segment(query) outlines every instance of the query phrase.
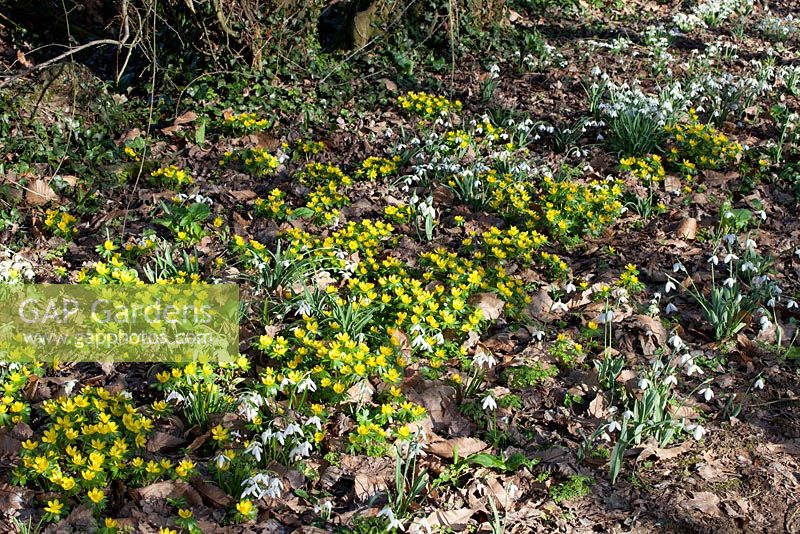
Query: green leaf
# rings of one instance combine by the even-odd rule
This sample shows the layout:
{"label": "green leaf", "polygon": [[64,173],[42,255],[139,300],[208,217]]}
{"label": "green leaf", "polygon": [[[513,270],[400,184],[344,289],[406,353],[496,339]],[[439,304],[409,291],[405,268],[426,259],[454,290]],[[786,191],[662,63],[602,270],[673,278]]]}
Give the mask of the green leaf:
{"label": "green leaf", "polygon": [[291,214],[286,218],[290,221],[300,218],[312,217],[316,213],[312,209],[305,207],[299,207],[301,208],[294,209]]}
{"label": "green leaf", "polygon": [[207,120],[205,117],[200,120],[195,132],[195,143],[199,145],[203,145],[205,141],[205,137]]}
{"label": "green leaf", "polygon": [[466,458],[466,462],[472,464],[476,464],[487,468],[496,469],[504,471],[508,470],[506,463],[502,458],[488,453],[477,453]]}

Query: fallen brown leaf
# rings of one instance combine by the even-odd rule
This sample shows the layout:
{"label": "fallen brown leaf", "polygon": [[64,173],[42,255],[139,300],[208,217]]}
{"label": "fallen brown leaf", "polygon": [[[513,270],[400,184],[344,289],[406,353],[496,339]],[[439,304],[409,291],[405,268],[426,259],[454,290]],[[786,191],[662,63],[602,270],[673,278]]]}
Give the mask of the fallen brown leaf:
{"label": "fallen brown leaf", "polygon": [[489,292],[484,292],[476,294],[469,298],[468,303],[472,306],[481,310],[483,315],[483,319],[490,321],[496,320],[501,316],[505,303],[493,293]]}
{"label": "fallen brown leaf", "polygon": [[449,459],[454,458],[456,448],[460,458],[462,458],[480,452],[489,448],[488,444],[478,439],[469,437],[459,437],[450,439],[434,441],[428,444],[426,448],[428,452],[442,458]]}
{"label": "fallen brown leaf", "polygon": [[51,201],[57,200],[58,196],[49,185],[47,182],[42,179],[34,179],[27,188],[25,197],[28,204],[34,207],[39,207],[44,205]]}

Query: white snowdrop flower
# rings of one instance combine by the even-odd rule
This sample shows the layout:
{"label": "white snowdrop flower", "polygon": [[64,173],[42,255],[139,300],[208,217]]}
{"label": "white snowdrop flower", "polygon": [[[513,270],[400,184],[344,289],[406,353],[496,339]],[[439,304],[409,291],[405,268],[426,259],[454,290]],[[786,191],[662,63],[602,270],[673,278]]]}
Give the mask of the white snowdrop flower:
{"label": "white snowdrop flower", "polygon": [[729,263],[733,260],[738,260],[739,258],[736,254],[732,253],[728,253],[724,258],[723,260],[725,264]]}
{"label": "white snowdrop flower", "polygon": [[294,447],[290,452],[289,457],[296,460],[300,458],[307,457],[309,456],[312,449],[311,442],[303,442]]}
{"label": "white snowdrop flower", "polygon": [[746,272],[750,271],[755,272],[757,270],[755,266],[752,261],[746,261],[748,262],[744,262],[741,266],[741,270],[742,272]]}
{"label": "white snowdrop flower", "polygon": [[761,328],[762,331],[766,331],[770,329],[773,325],[773,324],[769,319],[768,317],[764,315],[759,320]]}
{"label": "white snowdrop flower", "polygon": [[685,346],[685,345],[682,340],[678,335],[677,333],[671,336],[668,341],[672,346],[675,350],[679,350],[683,347]]}
{"label": "white snowdrop flower", "polygon": [[773,308],[774,308],[776,304],[776,300],[775,297],[771,297],[767,302],[767,306]]}
{"label": "white snowdrop flower", "polygon": [[174,401],[179,404],[184,402],[185,398],[182,394],[177,391],[171,391],[165,400],[168,404],[169,403]]}
{"label": "white snowdrop flower", "polygon": [[765,384],[763,377],[759,377],[755,382],[753,386],[756,389],[761,390],[764,388]]}
{"label": "white snowdrop flower", "polygon": [[318,430],[316,431],[321,431],[322,427],[322,423],[320,418],[317,416],[312,416],[306,421],[305,425],[308,426],[313,426]]}
{"label": "white snowdrop flower", "polygon": [[298,393],[299,392],[309,391],[313,392],[317,390],[317,385],[310,377],[306,377],[305,379],[301,381],[297,388]]}
{"label": "white snowdrop flower", "polygon": [[677,385],[677,379],[675,375],[669,375],[664,379],[663,384],[668,386],[671,385]]}
{"label": "white snowdrop flower", "polygon": [[749,250],[755,250],[756,248],[756,243],[753,239],[749,238],[745,241],[745,248]]}
{"label": "white snowdrop flower", "polygon": [[298,304],[296,311],[297,314],[301,316],[310,316],[312,312],[311,303],[301,300]]}
{"label": "white snowdrop flower", "polygon": [[570,294],[576,291],[577,288],[576,287],[572,282],[569,282],[564,288],[567,294]]}
{"label": "white snowdrop flower", "polygon": [[793,299],[789,299],[786,306],[788,310],[789,309],[798,308],[798,302]]}
{"label": "white snowdrop flower", "polygon": [[432,351],[432,346],[428,343],[424,336],[419,335],[412,339],[412,348],[420,348],[428,352]]}
{"label": "white snowdrop flower", "polygon": [[620,431],[621,427],[620,423],[614,420],[613,420],[608,423],[608,424],[606,428],[607,432],[611,433],[616,431]]}
{"label": "white snowdrop flower", "polygon": [[737,238],[738,237],[734,234],[726,234],[723,239],[728,245],[732,245],[736,242]]}
{"label": "white snowdrop flower", "polygon": [[299,435],[303,434],[302,428],[296,423],[292,422],[292,423],[288,424],[284,431],[283,431],[286,436]]}
{"label": "white snowdrop flower", "polygon": [[671,293],[669,292],[676,289],[676,285],[674,284],[672,280],[668,280],[666,284],[665,285],[664,292],[667,294]]}
{"label": "white snowdrop flower", "polygon": [[218,469],[224,469],[226,465],[230,462],[230,460],[225,454],[221,453],[214,458],[214,462]]}
{"label": "white snowdrop flower", "polygon": [[549,311],[556,311],[567,312],[568,308],[566,304],[560,301],[555,301],[551,306],[551,310]]}
{"label": "white snowdrop flower", "polygon": [[649,389],[647,388],[650,387],[651,383],[647,378],[641,378],[638,382],[638,387],[643,390]]}
{"label": "white snowdrop flower", "polygon": [[482,409],[485,410],[494,410],[497,408],[497,404],[495,400],[492,395],[488,395],[483,399],[482,404]]}
{"label": "white snowdrop flower", "polygon": [[800,248],[797,248],[794,252],[794,254],[800,258]]}
{"label": "white snowdrop flower", "polygon": [[629,420],[634,417],[634,413],[630,410],[625,410],[627,411],[623,412],[623,420],[625,421]]}
{"label": "white snowdrop flower", "polygon": [[536,330],[532,332],[532,336],[538,340],[536,341],[542,341],[543,337],[544,339],[545,332],[541,330]]}
{"label": "white snowdrop flower", "polygon": [[683,271],[685,272],[686,270],[684,266],[681,262],[677,262],[672,265],[673,272]]}
{"label": "white snowdrop flower", "polygon": [[607,311],[602,313],[597,317],[597,321],[601,324],[606,324],[612,322],[612,321],[614,317],[614,312],[610,310]]}
{"label": "white snowdrop flower", "polygon": [[732,277],[728,277],[723,281],[723,285],[729,288],[733,288],[735,284],[736,280]]}
{"label": "white snowdrop flower", "polygon": [[679,364],[682,365],[690,364],[693,360],[693,357],[688,353],[684,353],[679,359]]}
{"label": "white snowdrop flower", "polygon": [[665,309],[665,314],[670,315],[673,313],[677,312],[677,308],[672,302],[668,303]]}
{"label": "white snowdrop flower", "polygon": [[485,366],[492,369],[496,364],[496,360],[491,352],[484,350],[476,353],[473,359],[474,363],[478,366]]}
{"label": "white snowdrop flower", "polygon": [[697,364],[693,363],[689,363],[691,364],[687,365],[686,372],[687,376],[693,376],[691,375],[696,374],[701,375],[705,373],[703,371]]}
{"label": "white snowdrop flower", "polygon": [[706,432],[702,426],[695,424],[691,424],[686,427],[688,431],[692,434],[693,438],[698,441],[703,438]]}
{"label": "white snowdrop flower", "polygon": [[713,255],[709,258],[708,263],[712,263],[714,265],[718,265],[719,261],[719,260],[717,255]]}
{"label": "white snowdrop flower", "polygon": [[698,393],[701,396],[707,401],[709,401],[713,398],[714,394],[711,388],[707,387],[706,387],[699,390]]}
{"label": "white snowdrop flower", "polygon": [[[77,384],[77,380],[68,380],[64,385],[65,395],[70,396],[74,388]],[[176,392],[174,390],[170,395],[170,396],[174,393],[181,398],[179,402],[183,400],[182,396]],[[166,402],[170,402],[169,396],[166,400]]]}
{"label": "white snowdrop flower", "polygon": [[396,518],[394,513],[389,506],[386,506],[378,513],[378,517],[385,517],[389,522],[386,528],[386,532],[393,530],[391,529],[396,529],[400,531],[405,531],[403,523]]}
{"label": "white snowdrop flower", "polygon": [[764,210],[760,210],[755,212],[762,220],[763,221],[765,221],[767,218],[766,212]]}
{"label": "white snowdrop flower", "polygon": [[244,451],[249,454],[255,458],[257,462],[261,462],[263,450],[263,445],[259,442],[254,440]]}
{"label": "white snowdrop flower", "polygon": [[271,480],[268,488],[266,492],[266,496],[270,498],[280,498],[283,488],[283,483],[280,479],[276,477]]}

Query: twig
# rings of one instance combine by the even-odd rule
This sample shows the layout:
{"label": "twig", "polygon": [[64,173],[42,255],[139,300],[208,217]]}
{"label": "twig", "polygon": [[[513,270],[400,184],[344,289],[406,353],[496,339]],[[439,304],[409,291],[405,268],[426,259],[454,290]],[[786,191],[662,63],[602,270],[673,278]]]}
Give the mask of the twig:
{"label": "twig", "polygon": [[118,40],[108,39],[100,39],[72,48],[66,52],[56,57],[34,66],[20,73],[5,78],[0,84],[1,88],[36,71],[46,68],[56,63],[81,51],[95,46],[110,45],[115,45],[119,47],[126,47],[130,45]]}

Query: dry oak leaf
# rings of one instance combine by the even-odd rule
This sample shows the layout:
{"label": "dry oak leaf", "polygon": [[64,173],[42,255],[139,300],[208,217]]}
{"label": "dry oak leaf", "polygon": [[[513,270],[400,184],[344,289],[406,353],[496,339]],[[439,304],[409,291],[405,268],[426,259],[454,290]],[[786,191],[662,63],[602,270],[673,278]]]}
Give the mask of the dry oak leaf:
{"label": "dry oak leaf", "polygon": [[445,459],[452,459],[455,455],[457,449],[460,459],[485,450],[489,448],[488,444],[478,439],[469,437],[458,437],[450,439],[434,441],[427,445],[428,452]]}
{"label": "dry oak leaf", "polygon": [[469,508],[461,508],[459,509],[446,511],[442,510],[431,513],[427,518],[428,524],[432,527],[439,525],[449,528],[456,532],[465,530],[469,525],[469,520],[476,510]]}
{"label": "dry oak leaf", "polygon": [[26,190],[26,200],[29,205],[35,207],[39,207],[44,205],[51,201],[57,200],[58,196],[44,179],[34,179]]}
{"label": "dry oak leaf", "polygon": [[489,292],[484,292],[473,295],[468,299],[468,303],[472,306],[482,310],[482,315],[485,320],[491,321],[498,320],[506,303],[493,293]]}
{"label": "dry oak leaf", "polygon": [[713,492],[695,492],[693,499],[683,502],[683,507],[690,509],[697,510],[705,514],[715,516],[719,516],[721,512],[719,508],[720,499]]}

